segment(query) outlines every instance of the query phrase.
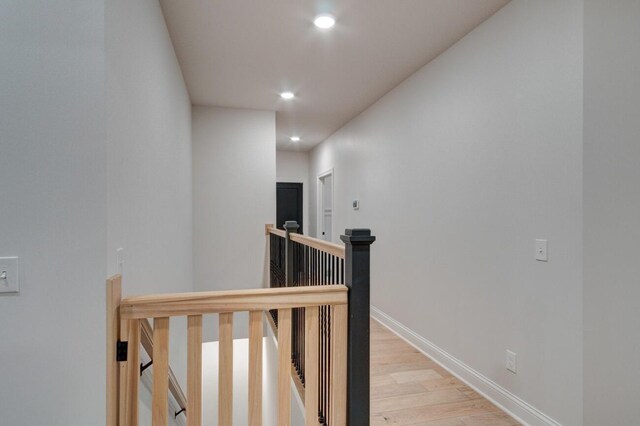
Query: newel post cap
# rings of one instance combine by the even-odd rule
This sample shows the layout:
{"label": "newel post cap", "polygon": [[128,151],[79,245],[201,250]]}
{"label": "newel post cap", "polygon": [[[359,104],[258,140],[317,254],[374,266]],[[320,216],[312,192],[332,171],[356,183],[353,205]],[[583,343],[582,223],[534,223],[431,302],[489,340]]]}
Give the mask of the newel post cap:
{"label": "newel post cap", "polygon": [[357,229],[345,229],[345,235],[341,235],[341,239],[345,244],[358,245],[371,245],[376,239],[376,237],[371,235],[371,230],[369,229],[355,228]]}
{"label": "newel post cap", "polygon": [[288,232],[296,232],[299,228],[300,227],[298,223],[295,221],[286,221],[283,227]]}

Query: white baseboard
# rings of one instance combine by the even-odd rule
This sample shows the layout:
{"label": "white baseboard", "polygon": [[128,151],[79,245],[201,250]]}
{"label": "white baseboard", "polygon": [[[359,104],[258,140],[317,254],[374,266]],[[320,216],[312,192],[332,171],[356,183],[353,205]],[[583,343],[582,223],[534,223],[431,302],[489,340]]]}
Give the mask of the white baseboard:
{"label": "white baseboard", "polygon": [[514,394],[462,362],[375,307],[371,305],[371,316],[394,333],[436,362],[466,384],[520,422],[528,426],[561,426],[561,424],[540,411]]}

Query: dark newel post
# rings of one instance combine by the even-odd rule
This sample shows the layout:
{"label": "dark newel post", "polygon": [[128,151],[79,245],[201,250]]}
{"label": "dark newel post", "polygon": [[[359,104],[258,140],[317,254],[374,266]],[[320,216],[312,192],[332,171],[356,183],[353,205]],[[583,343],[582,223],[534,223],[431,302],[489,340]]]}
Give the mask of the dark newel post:
{"label": "dark newel post", "polygon": [[283,227],[286,232],[286,249],[285,247],[286,255],[286,286],[288,287],[293,285],[294,270],[293,249],[293,243],[290,238],[290,233],[297,233],[299,226],[296,221],[286,221]]}
{"label": "dark newel post", "polygon": [[370,246],[376,240],[369,229],[347,229],[341,239],[345,244],[345,283],[349,290],[348,359],[348,413],[347,418],[349,426],[368,425],[370,416]]}

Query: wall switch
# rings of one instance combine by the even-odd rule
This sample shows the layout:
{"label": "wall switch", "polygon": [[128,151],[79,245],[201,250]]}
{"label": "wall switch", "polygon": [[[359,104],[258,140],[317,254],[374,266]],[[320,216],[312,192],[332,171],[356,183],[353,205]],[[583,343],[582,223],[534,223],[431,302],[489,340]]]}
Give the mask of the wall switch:
{"label": "wall switch", "polygon": [[18,257],[5,257],[0,259],[0,293],[19,293],[18,259]]}
{"label": "wall switch", "polygon": [[517,373],[517,354],[509,350],[506,350],[506,369],[510,371],[515,374]]}
{"label": "wall switch", "polygon": [[353,200],[352,203],[353,210],[358,210],[359,208],[359,200]]}
{"label": "wall switch", "polygon": [[546,240],[540,239],[536,239],[535,242],[535,256],[536,260],[545,262],[548,261],[548,241]]}

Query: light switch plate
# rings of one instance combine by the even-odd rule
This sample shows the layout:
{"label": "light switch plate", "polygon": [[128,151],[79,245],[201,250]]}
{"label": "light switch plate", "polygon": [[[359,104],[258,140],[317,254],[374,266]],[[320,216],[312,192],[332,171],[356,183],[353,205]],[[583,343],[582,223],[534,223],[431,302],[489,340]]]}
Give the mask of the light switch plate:
{"label": "light switch plate", "polygon": [[18,257],[5,257],[0,259],[0,293],[19,293],[18,261]]}
{"label": "light switch plate", "polygon": [[536,239],[535,242],[535,256],[536,260],[541,261],[547,262],[548,260],[548,241],[543,239]]}

